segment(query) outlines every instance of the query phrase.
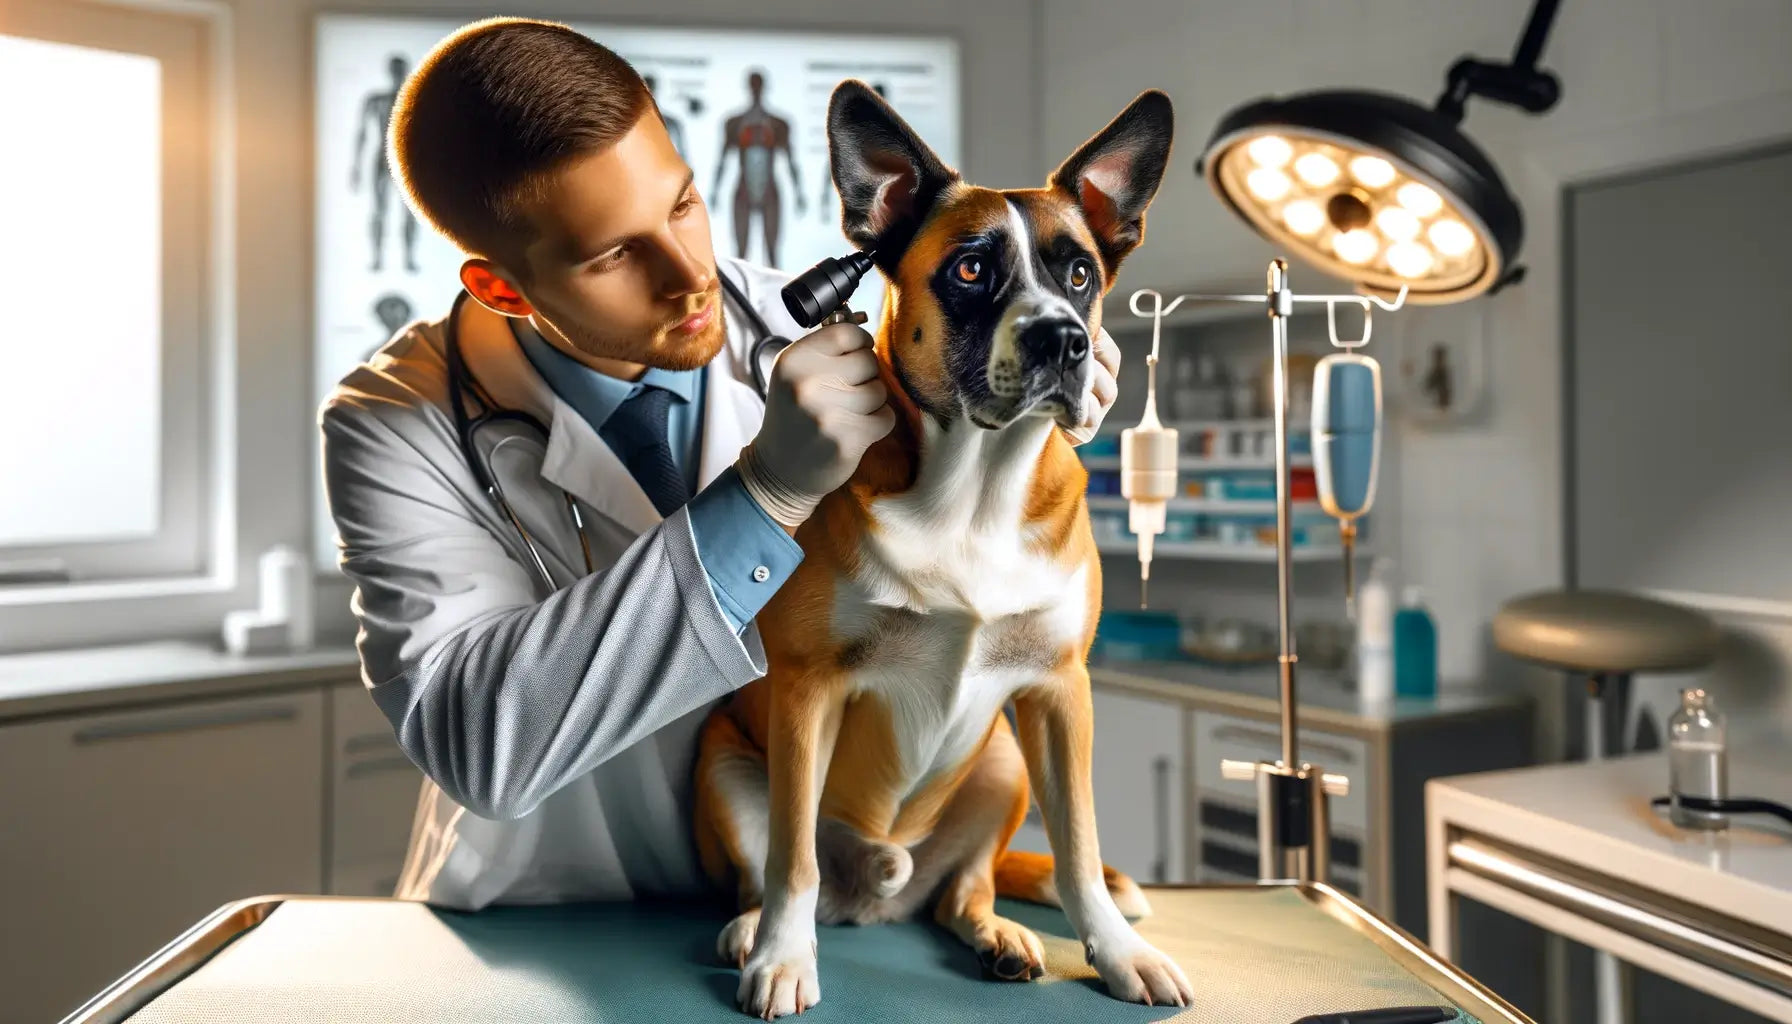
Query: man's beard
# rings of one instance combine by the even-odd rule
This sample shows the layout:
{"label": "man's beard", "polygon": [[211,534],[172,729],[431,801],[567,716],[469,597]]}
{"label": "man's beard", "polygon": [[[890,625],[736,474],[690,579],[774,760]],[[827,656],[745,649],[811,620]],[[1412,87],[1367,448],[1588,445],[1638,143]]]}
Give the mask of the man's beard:
{"label": "man's beard", "polygon": [[[652,336],[644,341],[637,337],[627,339],[554,325],[574,347],[588,354],[670,371],[686,371],[701,368],[713,360],[725,343],[726,331],[723,305],[720,301],[720,281],[712,285],[702,301],[655,328]],[[704,308],[714,309],[709,324],[696,336],[679,336],[672,331],[677,324]]]}

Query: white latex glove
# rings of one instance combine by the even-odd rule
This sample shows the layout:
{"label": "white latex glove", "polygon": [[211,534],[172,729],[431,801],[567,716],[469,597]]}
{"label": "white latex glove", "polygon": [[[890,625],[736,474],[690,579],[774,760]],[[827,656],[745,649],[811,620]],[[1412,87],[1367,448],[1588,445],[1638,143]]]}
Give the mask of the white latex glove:
{"label": "white latex glove", "polygon": [[887,389],[879,377],[872,336],[854,323],[827,325],[793,342],[777,356],[770,374],[764,424],[735,465],[749,493],[772,518],[792,530],[805,521],[825,495],[843,485],[853,474],[867,448],[894,428],[895,412],[887,404]]}
{"label": "white latex glove", "polygon": [[1117,397],[1117,377],[1121,361],[1121,351],[1103,327],[1096,337],[1093,353],[1095,359],[1090,382],[1091,401],[1085,402],[1086,415],[1083,423],[1074,428],[1061,428],[1074,446],[1088,441],[1096,434],[1107,412]]}

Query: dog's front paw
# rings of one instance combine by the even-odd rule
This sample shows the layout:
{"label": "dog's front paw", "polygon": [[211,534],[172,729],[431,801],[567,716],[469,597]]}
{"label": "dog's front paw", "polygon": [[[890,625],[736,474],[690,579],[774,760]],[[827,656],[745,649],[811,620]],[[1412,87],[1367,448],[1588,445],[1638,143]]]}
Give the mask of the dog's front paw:
{"label": "dog's front paw", "polygon": [[761,915],[760,908],[752,908],[735,917],[719,934],[717,942],[717,951],[722,960],[743,969],[753,948]]}
{"label": "dog's front paw", "polygon": [[1125,1001],[1150,1005],[1189,1006],[1194,1000],[1192,987],[1179,965],[1135,934],[1129,941],[1120,942],[1107,949],[1095,943],[1090,960],[1112,996]]}
{"label": "dog's front paw", "polygon": [[820,998],[816,951],[813,939],[799,942],[762,941],[754,948],[743,970],[737,993],[737,1000],[742,1010],[766,1021],[794,1013],[800,1013],[818,1003]]}
{"label": "dog's front paw", "polygon": [[1003,918],[993,917],[986,929],[980,929],[975,949],[985,980],[1026,981],[1043,977],[1044,948],[1040,941],[1032,931],[1016,923]]}

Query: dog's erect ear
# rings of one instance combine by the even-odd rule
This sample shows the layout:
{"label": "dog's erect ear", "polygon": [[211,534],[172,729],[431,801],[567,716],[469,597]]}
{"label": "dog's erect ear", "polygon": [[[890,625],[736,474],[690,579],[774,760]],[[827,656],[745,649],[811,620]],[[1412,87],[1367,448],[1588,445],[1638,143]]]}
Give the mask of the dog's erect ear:
{"label": "dog's erect ear", "polygon": [[1110,285],[1121,260],[1143,240],[1144,215],[1165,174],[1173,137],[1172,103],[1164,92],[1152,90],[1142,93],[1099,133],[1083,145],[1052,174],[1049,185],[1065,192],[1081,207],[1099,245]]}
{"label": "dog's erect ear", "polygon": [[956,171],[946,166],[881,96],[859,80],[847,80],[836,86],[829,103],[828,132],[832,175],[843,205],[842,226],[846,237],[861,249],[875,248],[879,265],[893,268],[942,188],[959,178]]}

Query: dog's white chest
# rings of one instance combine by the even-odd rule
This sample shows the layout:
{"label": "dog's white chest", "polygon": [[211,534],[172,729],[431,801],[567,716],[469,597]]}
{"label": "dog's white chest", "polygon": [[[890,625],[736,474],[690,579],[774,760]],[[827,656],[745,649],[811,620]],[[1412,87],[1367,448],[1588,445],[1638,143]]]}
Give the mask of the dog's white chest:
{"label": "dog's white chest", "polygon": [[876,693],[889,708],[905,775],[915,786],[935,772],[957,766],[986,734],[993,717],[1016,690],[1041,681],[1058,665],[1065,647],[1079,643],[1086,623],[1088,570],[1080,561],[1068,566],[1036,548],[1022,519],[1028,468],[998,464],[980,473],[977,461],[959,465],[904,494],[876,501],[872,508],[877,527],[861,541],[856,571],[837,589],[832,632],[848,653],[853,691]]}

